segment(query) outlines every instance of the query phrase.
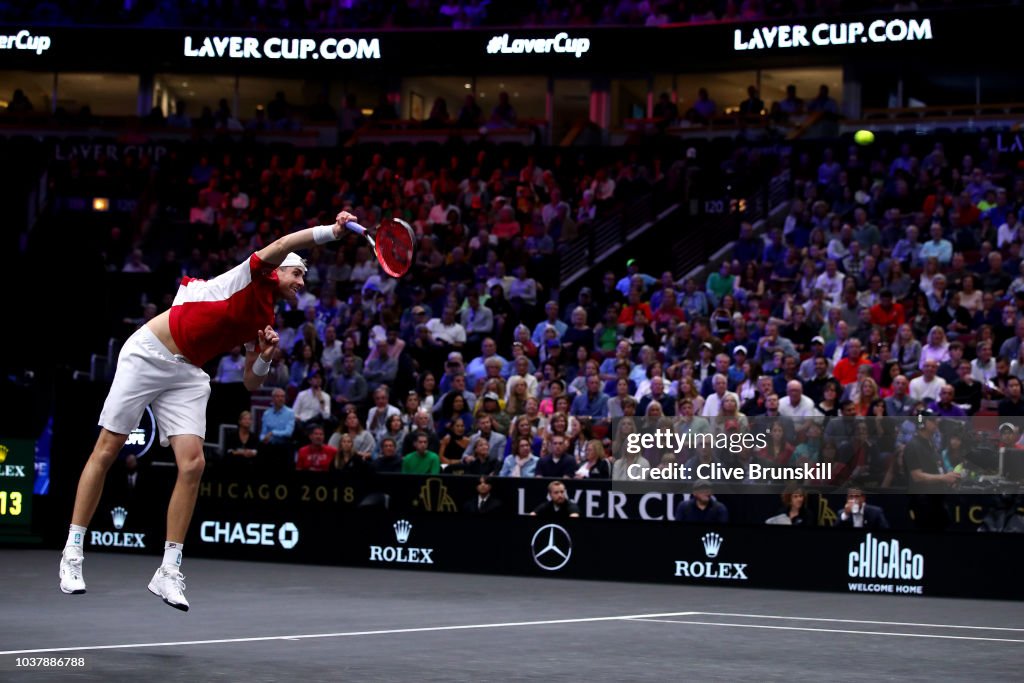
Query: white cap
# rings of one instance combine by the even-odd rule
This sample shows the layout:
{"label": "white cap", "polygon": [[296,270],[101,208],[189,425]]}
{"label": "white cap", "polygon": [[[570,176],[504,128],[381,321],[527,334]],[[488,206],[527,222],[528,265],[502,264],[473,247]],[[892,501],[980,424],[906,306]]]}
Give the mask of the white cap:
{"label": "white cap", "polygon": [[300,267],[304,275],[307,271],[307,266],[305,260],[293,252],[290,252],[285,258],[279,267],[287,268],[290,267]]}

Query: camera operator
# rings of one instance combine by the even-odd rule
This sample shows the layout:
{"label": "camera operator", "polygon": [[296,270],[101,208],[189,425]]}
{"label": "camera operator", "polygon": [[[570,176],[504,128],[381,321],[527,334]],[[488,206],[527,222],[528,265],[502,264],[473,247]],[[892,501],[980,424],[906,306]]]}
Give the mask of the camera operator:
{"label": "camera operator", "polygon": [[907,445],[904,452],[904,462],[908,477],[908,489],[911,496],[911,509],[914,515],[915,526],[919,529],[936,530],[946,529],[950,521],[943,494],[952,493],[960,481],[960,472],[946,472],[937,446],[939,427],[939,417],[931,410],[919,410],[917,414],[917,432]]}

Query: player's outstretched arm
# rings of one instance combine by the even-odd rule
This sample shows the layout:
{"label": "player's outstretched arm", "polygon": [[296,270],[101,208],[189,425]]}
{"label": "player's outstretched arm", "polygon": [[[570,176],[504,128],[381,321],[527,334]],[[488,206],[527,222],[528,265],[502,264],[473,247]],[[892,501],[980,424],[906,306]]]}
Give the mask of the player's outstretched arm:
{"label": "player's outstretched arm", "polygon": [[261,387],[269,371],[271,361],[279,343],[279,335],[269,326],[257,332],[258,344],[252,351],[247,351],[243,383],[250,392],[255,391]]}
{"label": "player's outstretched arm", "polygon": [[303,229],[283,236],[260,250],[257,254],[263,263],[274,266],[279,266],[290,252],[299,251],[310,248],[316,244],[323,244],[333,240],[339,239],[346,229],[345,224],[350,221],[355,221],[356,217],[350,213],[343,211],[337,215],[335,223],[331,225]]}

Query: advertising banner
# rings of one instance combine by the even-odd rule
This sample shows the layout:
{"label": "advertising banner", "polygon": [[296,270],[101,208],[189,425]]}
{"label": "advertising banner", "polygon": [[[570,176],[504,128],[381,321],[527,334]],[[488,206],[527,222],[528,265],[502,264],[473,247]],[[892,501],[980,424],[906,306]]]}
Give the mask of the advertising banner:
{"label": "advertising banner", "polygon": [[[1016,578],[1015,569],[1024,557],[1024,542],[1015,534],[931,533],[824,527],[803,528],[740,522],[711,526],[635,517],[641,508],[611,503],[610,490],[569,484],[583,514],[580,518],[531,517],[528,511],[544,500],[545,480],[496,480],[493,495],[502,497],[501,505],[492,515],[469,514],[463,507],[473,494],[474,477],[430,477],[396,476],[359,481],[287,473],[273,480],[214,471],[203,485],[186,544],[195,555],[216,558],[460,572],[787,589],[912,596],[920,595],[1024,599],[1024,586]],[[170,468],[157,468],[144,494],[130,502],[101,504],[88,546],[127,552],[160,553],[166,504],[175,472]],[[754,502],[759,496],[743,495],[728,499],[733,503]],[[824,500],[831,510],[839,503]],[[888,507],[897,497],[886,497]]]}
{"label": "advertising banner", "polygon": [[[783,20],[750,23],[726,22],[704,25],[671,25],[660,27],[591,27],[448,30],[361,30],[318,32],[231,31],[11,25],[0,27],[0,68],[155,71],[284,74],[321,77],[387,72],[399,77],[411,74],[504,73],[608,76],[635,73],[687,71],[697,62],[703,68],[761,68],[816,60],[833,64],[846,58],[886,60],[896,55],[955,55],[958,63],[1009,37],[1017,18],[1008,10],[988,8],[984,13],[954,11],[906,14],[897,13],[804,20]],[[656,66],[643,56],[658,55]]]}

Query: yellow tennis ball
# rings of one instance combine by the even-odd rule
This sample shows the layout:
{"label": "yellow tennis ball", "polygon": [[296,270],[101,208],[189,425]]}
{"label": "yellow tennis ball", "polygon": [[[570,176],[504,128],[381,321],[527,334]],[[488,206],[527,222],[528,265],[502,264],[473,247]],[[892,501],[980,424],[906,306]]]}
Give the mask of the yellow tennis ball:
{"label": "yellow tennis ball", "polygon": [[860,130],[855,133],[854,138],[856,143],[863,146],[872,144],[875,138],[875,136],[873,132],[869,130]]}

